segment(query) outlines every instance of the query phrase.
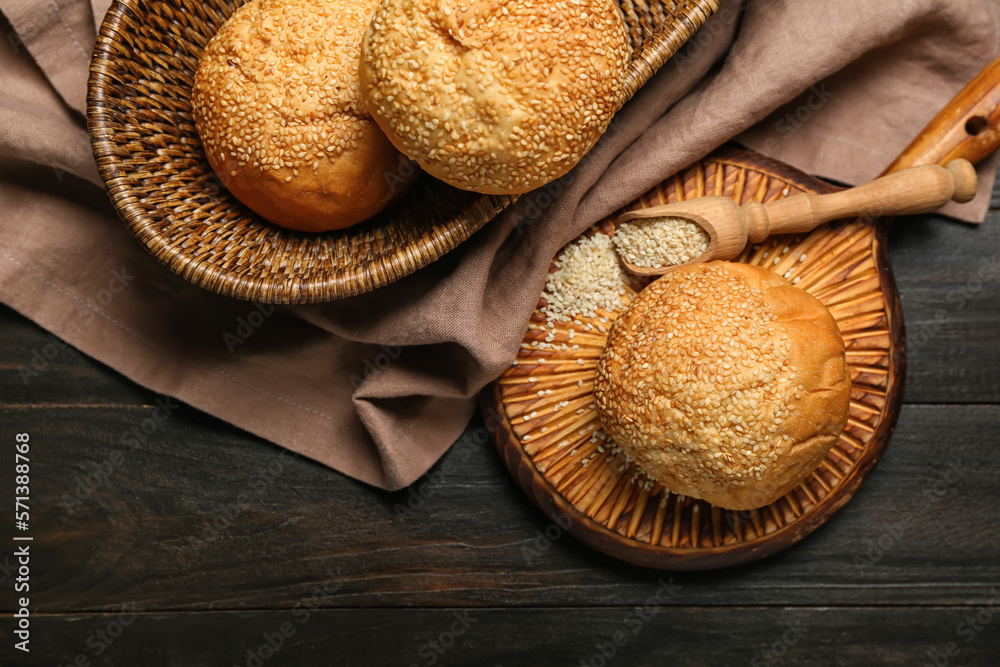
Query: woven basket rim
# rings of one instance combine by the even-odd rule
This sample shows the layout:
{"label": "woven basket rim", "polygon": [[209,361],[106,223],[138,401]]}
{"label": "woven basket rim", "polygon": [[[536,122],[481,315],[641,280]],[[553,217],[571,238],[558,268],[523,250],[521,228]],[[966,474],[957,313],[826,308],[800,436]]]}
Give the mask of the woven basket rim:
{"label": "woven basket rim", "polygon": [[[438,229],[379,258],[378,275],[367,265],[360,264],[326,276],[293,276],[277,280],[270,274],[251,276],[236,273],[217,263],[190,256],[158,230],[162,224],[169,221],[170,209],[149,210],[134,193],[132,186],[133,175],[120,156],[120,147],[115,142],[114,116],[123,113],[113,93],[116,48],[127,31],[127,18],[137,19],[145,14],[144,0],[113,0],[98,33],[88,77],[87,120],[92,148],[99,172],[114,206],[129,230],[156,259],[186,279],[206,289],[237,299],[286,304],[323,302],[356,295],[398,280],[450,252],[518,198],[513,196],[475,195]],[[697,29],[718,8],[718,0],[689,0],[689,11],[679,15],[664,38],[650,38],[630,63],[625,79],[628,85],[626,99],[631,97],[649,78]],[[281,229],[271,231],[283,238],[299,239],[310,245],[336,247],[340,235],[357,234],[365,231],[367,225],[379,225],[379,219],[373,219],[342,231],[313,234]],[[261,219],[244,207],[252,219]]]}

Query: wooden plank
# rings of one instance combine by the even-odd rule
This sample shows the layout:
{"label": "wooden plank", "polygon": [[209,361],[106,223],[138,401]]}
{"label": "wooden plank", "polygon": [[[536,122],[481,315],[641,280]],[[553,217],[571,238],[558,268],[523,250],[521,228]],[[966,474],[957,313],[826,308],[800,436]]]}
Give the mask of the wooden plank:
{"label": "wooden plank", "polygon": [[0,304],[0,405],[57,404],[129,404],[140,405],[150,400],[150,393],[106,366],[82,353],[5,305]]}
{"label": "wooden plank", "polygon": [[[996,345],[996,332],[1000,330],[1000,211],[994,211],[982,226],[965,225],[933,216],[914,216],[899,220],[890,238],[890,251],[904,310],[909,338],[909,358],[906,397],[907,402],[983,403],[1000,401],[1000,345]],[[132,383],[65,344],[5,306],[0,309],[0,404],[69,404],[120,403],[136,405],[149,402],[149,397]],[[209,339],[220,335],[214,329]]]}
{"label": "wooden plank", "polygon": [[[1000,345],[996,345],[996,332],[1000,330],[1000,211],[993,211],[982,226],[965,225],[934,216],[912,216],[900,220],[891,234],[890,250],[909,335],[909,371],[906,390],[907,402],[1000,403]],[[9,404],[70,404],[115,403],[142,404],[149,398],[123,377],[74,350],[5,306],[0,307],[0,355],[0,401]]]}
{"label": "wooden plank", "polygon": [[[32,549],[37,588],[31,599],[39,612],[108,610],[128,598],[146,610],[289,608],[316,586],[335,579],[343,584],[329,606],[566,605],[626,605],[640,602],[661,573],[620,564],[566,537],[525,499],[492,449],[478,420],[428,476],[407,490],[391,494],[370,488],[249,436],[189,408],[179,408],[159,423],[156,408],[0,409],[5,434],[27,430],[32,437]],[[690,587],[684,604],[979,604],[1000,580],[1000,462],[1000,406],[906,406],[883,461],[855,498],[825,526],[790,550],[761,562],[728,570],[674,577]],[[12,475],[2,476],[0,494],[11,497]],[[1,537],[13,528],[4,521]]]}
{"label": "wooden plank", "polygon": [[[672,593],[654,582],[644,587],[642,601],[636,606],[586,609],[409,609],[317,610],[306,597],[296,611],[134,613],[129,609],[108,615],[33,616],[30,661],[12,649],[11,619],[7,616],[0,625],[0,655],[5,665],[210,665],[248,667],[287,665],[464,665],[531,666],[676,665],[720,666],[745,665],[990,665],[1000,653],[1000,590],[991,606],[914,608],[906,607],[763,608],[662,606]],[[689,589],[675,586],[674,598],[684,599]]]}
{"label": "wooden plank", "polygon": [[965,225],[933,216],[908,217],[897,221],[890,238],[890,255],[901,297],[908,340],[908,374],[905,397],[906,402],[1000,402],[1000,346],[997,342],[997,333],[1000,329],[1000,211],[991,211],[986,222],[979,226]]}

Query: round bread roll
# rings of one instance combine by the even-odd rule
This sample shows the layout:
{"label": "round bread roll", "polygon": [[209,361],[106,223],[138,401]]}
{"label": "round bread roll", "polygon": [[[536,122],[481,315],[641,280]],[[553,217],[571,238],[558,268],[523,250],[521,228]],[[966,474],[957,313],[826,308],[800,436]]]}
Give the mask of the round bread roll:
{"label": "round bread roll", "polygon": [[448,0],[383,0],[376,10],[362,44],[361,89],[372,115],[396,146],[430,174],[458,188],[489,194],[521,194],[551,181],[568,172],[596,142],[623,101],[623,81],[629,48],[623,18],[615,0],[508,0],[475,0],[465,3]]}
{"label": "round bread roll", "polygon": [[736,263],[712,262],[681,267],[664,275],[641,292],[614,324],[597,367],[596,402],[604,428],[645,473],[676,494],[703,499],[722,508],[741,510],[767,506],[792,489],[822,461],[846,425],[851,384],[842,337],[831,314],[819,300],[765,268]]}
{"label": "round bread roll", "polygon": [[417,171],[402,157],[372,120],[357,88],[361,38],[378,0],[252,0],[238,9],[213,37],[200,60],[193,91],[193,115],[210,163],[228,189],[242,202],[268,220],[292,229],[315,232],[346,227],[373,216],[403,191]]}

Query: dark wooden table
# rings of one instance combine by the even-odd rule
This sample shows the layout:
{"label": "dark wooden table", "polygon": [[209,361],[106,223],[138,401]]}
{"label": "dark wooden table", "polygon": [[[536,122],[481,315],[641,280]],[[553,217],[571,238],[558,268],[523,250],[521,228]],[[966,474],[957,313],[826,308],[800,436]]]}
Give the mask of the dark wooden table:
{"label": "dark wooden table", "polygon": [[[4,617],[0,629],[0,664],[65,665],[551,665],[1000,665],[1000,209],[980,228],[928,216],[901,220],[893,233],[891,251],[911,341],[905,407],[884,458],[855,498],[834,519],[799,544],[776,556],[738,568],[694,574],[652,571],[621,564],[563,536],[522,495],[490,445],[461,444],[411,489],[392,494],[373,489],[186,407],[160,398],[72,349],[9,309],[0,309],[0,433],[3,443],[0,573]],[[16,562],[12,510],[15,433],[31,435],[30,655],[14,650]],[[40,354],[46,370],[24,382],[19,369]]]}

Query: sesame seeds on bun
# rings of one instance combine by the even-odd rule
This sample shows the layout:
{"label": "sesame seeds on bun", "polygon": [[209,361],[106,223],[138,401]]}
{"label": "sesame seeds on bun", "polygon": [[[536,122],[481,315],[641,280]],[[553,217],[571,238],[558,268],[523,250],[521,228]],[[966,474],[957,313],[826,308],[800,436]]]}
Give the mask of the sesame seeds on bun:
{"label": "sesame seeds on bun", "polygon": [[209,43],[199,63],[193,94],[193,113],[209,162],[227,188],[242,202],[272,222],[297,230],[318,231],[342,228],[371,217],[406,189],[398,175],[401,157],[370,116],[357,88],[361,39],[377,0],[252,0],[238,9]]}
{"label": "sesame seeds on bun", "polygon": [[774,502],[810,474],[836,442],[847,421],[851,384],[841,335],[831,314],[819,300],[764,268],[739,263],[715,262],[678,267],[643,290],[614,324],[598,365],[595,392],[602,423],[614,440],[651,477],[676,494],[703,499],[719,507],[738,510],[759,508]]}
{"label": "sesame seeds on bun", "polygon": [[465,4],[448,0],[383,0],[376,10],[362,44],[361,88],[370,112],[395,145],[430,174],[458,188],[490,194],[519,194],[543,185],[567,173],[597,141],[621,103],[628,52],[627,34],[619,6],[612,0],[474,0]]}

